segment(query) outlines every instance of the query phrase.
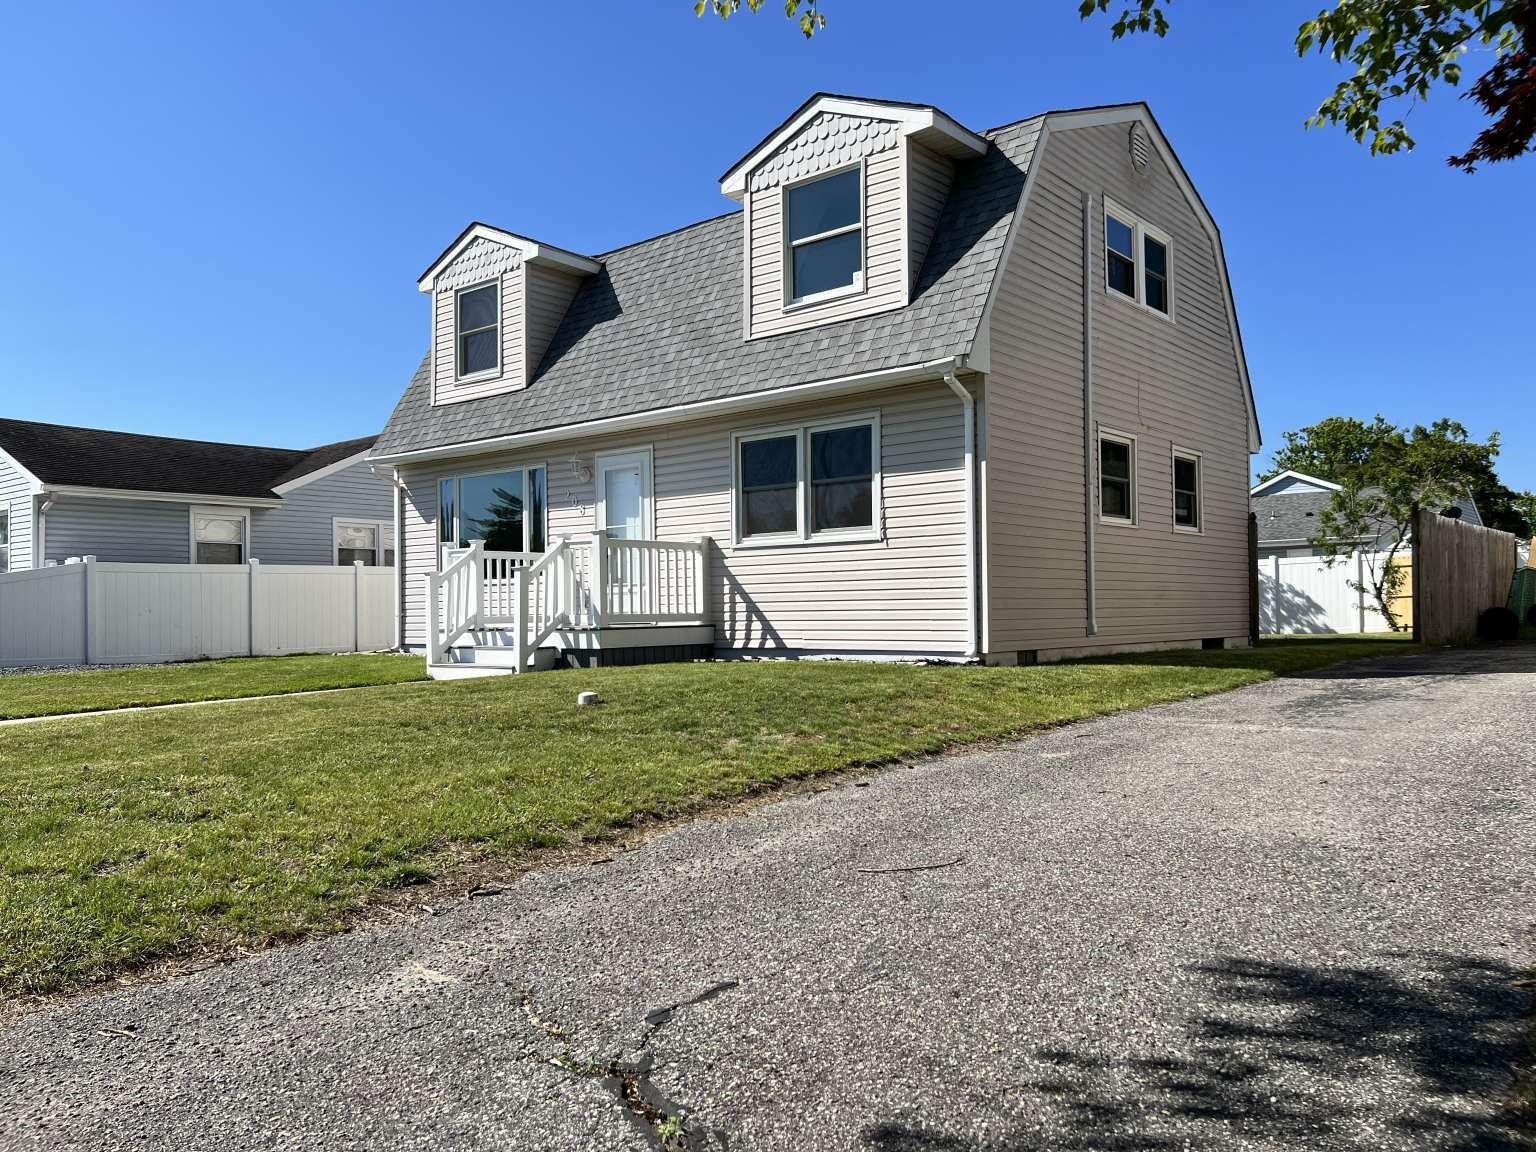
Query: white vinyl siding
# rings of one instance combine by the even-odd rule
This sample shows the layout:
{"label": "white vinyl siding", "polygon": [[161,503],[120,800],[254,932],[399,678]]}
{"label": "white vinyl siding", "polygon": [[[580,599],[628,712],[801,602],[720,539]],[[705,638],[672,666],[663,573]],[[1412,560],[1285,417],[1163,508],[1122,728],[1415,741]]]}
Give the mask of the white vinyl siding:
{"label": "white vinyl siding", "polygon": [[[449,403],[505,393],[525,386],[527,373],[524,357],[524,269],[516,249],[482,238],[475,239],[438,275],[432,296],[433,322],[433,403]],[[498,285],[500,294],[501,356],[497,371],[473,376],[461,382],[458,378],[456,298],[459,289],[475,287],[492,281]]]}
{"label": "white vinyl siding", "polygon": [[32,568],[32,517],[34,502],[30,480],[5,460],[0,458],[0,509],[8,513],[8,571],[13,572]]}
{"label": "white vinyl siding", "polygon": [[[1156,152],[1144,175],[1131,170],[1125,124],[1057,131],[1048,138],[996,302],[991,329],[992,369],[986,388],[989,651],[1003,653],[1186,642],[1209,637],[1245,637],[1247,630],[1247,413],[1216,256],[1198,218]],[[1080,188],[1093,190],[1090,263],[1094,326],[1094,403],[1098,425],[1137,436],[1138,509],[1144,525],[1172,522],[1172,445],[1202,453],[1203,534],[1097,526],[1097,636],[1085,634],[1085,486],[1097,480],[1084,466]],[[1106,295],[1103,246],[1103,195],[1166,228],[1176,250],[1178,323]]]}
{"label": "white vinyl siding", "polygon": [[[711,536],[711,614],[719,647],[734,650],[960,654],[968,644],[961,405],[944,385],[937,382],[874,394],[763,412],[760,418],[724,418],[534,450],[525,455],[492,455],[405,469],[407,643],[424,644],[422,577],[436,565],[437,479],[443,475],[548,461],[549,538],[590,534],[595,522],[595,487],[570,460],[590,465],[596,453],[650,447],[653,455],[655,533],[661,540]],[[775,548],[732,547],[732,434],[755,426],[807,425],[879,412],[882,541],[808,543]]]}
{"label": "white vinyl siding", "polygon": [[908,243],[909,289],[914,288],[934,232],[948,197],[953,181],[955,168],[953,160],[936,153],[918,143],[908,141]]}
{"label": "white vinyl siding", "polygon": [[549,268],[529,265],[524,269],[526,298],[526,378],[531,382],[570,304],[582,282],[582,277]]}
{"label": "white vinyl siding", "polygon": [[388,469],[381,468],[378,474],[372,472],[366,460],[286,492],[281,507],[252,509],[250,555],[268,564],[335,564],[332,537],[333,519],[393,522],[393,494]]}
{"label": "white vinyl siding", "polygon": [[822,301],[786,308],[785,258],[786,248],[781,206],[783,191],[779,185],[756,188],[749,193],[751,309],[750,336],[757,337],[801,329],[904,306],[908,298],[904,271],[907,264],[903,149],[893,147],[865,158],[863,291],[830,296]]}

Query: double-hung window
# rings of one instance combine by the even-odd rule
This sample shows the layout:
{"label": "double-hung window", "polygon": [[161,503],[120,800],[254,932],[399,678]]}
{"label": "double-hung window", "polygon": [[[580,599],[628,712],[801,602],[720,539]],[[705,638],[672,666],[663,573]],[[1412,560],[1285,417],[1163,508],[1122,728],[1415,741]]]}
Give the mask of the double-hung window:
{"label": "double-hung window", "polygon": [[1201,463],[1199,454],[1174,448],[1172,458],[1173,490],[1173,520],[1175,529],[1187,531],[1200,531],[1202,524],[1202,514],[1200,493]]}
{"label": "double-hung window", "polygon": [[241,564],[246,561],[247,529],[248,521],[242,509],[193,508],[192,513],[193,562],[197,564]]}
{"label": "double-hung window", "polygon": [[736,505],[735,510],[736,542],[744,544],[796,543],[808,540],[873,539],[879,534],[879,426],[877,417],[868,416],[736,436],[735,441]]}
{"label": "double-hung window", "polygon": [[499,335],[499,284],[492,282],[458,291],[456,296],[455,315],[456,349],[456,377],[462,378],[495,371],[499,365],[500,340]]}
{"label": "double-hung window", "polygon": [[860,290],[863,286],[863,171],[861,165],[786,188],[784,195],[786,249],[786,303],[794,304],[833,294]]}
{"label": "double-hung window", "polygon": [[337,518],[333,523],[336,564],[345,566],[359,561],[366,566],[391,566],[394,562],[393,526],[384,522],[350,521]]}
{"label": "double-hung window", "polygon": [[474,539],[482,540],[487,551],[543,553],[546,547],[546,469],[542,466],[448,477],[440,481],[439,541],[444,551],[467,548]]}
{"label": "double-hung window", "polygon": [[1105,266],[1106,290],[1127,297],[1150,310],[1172,319],[1172,292],[1170,258],[1171,241],[1167,235],[1106,199],[1104,220]]}
{"label": "double-hung window", "polygon": [[1103,520],[1123,524],[1135,524],[1135,442],[1133,438],[1101,432],[1099,443],[1100,516]]}

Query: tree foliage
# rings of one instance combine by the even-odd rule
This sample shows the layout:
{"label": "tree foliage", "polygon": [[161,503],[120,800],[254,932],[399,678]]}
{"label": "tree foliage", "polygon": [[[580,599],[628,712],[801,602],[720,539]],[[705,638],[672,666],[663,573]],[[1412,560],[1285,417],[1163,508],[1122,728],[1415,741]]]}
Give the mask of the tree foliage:
{"label": "tree foliage", "polygon": [[1428,426],[1398,427],[1379,415],[1370,423],[1348,417],[1332,417],[1284,435],[1285,445],[1276,452],[1273,467],[1265,478],[1286,470],[1300,471],[1341,485],[1318,515],[1314,543],[1330,566],[1352,559],[1361,542],[1367,542],[1361,562],[1363,578],[1349,583],[1370,598],[1395,630],[1404,627],[1389,610],[1407,575],[1398,560],[1409,540],[1415,511],[1438,513],[1492,484],[1507,494],[1511,508],[1523,501],[1536,507],[1536,496],[1511,492],[1499,483],[1493,467],[1500,446],[1497,432],[1484,441],[1473,440],[1460,422],[1443,418]]}
{"label": "tree foliage", "polygon": [[[1481,106],[1491,121],[1465,152],[1448,158],[1448,163],[1471,173],[1480,164],[1511,160],[1536,148],[1536,0],[1338,0],[1299,26],[1294,43],[1299,57],[1314,52],[1356,69],[1326,97],[1307,121],[1308,126],[1338,126],[1377,155],[1413,149],[1415,143],[1401,116],[1385,120],[1388,107],[1427,100],[1438,85],[1459,86],[1465,57],[1473,51],[1492,52],[1492,64],[1465,94]],[[1079,0],[1079,14],[1085,20],[1118,9],[1110,29],[1115,39],[1146,32],[1163,38],[1172,28],[1166,12],[1174,0]],[[808,39],[827,26],[818,0],[783,0],[784,11]],[[768,0],[695,0],[696,15],[711,12],[728,19],[743,6],[757,12]]]}

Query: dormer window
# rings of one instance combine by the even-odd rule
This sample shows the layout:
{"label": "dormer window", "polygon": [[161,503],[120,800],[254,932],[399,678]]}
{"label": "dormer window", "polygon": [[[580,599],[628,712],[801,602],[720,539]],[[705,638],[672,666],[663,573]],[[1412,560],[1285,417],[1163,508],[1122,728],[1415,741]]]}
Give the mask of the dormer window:
{"label": "dormer window", "polygon": [[499,334],[499,284],[492,282],[458,291],[456,299],[457,378],[463,378],[496,371],[499,366],[500,341]]}
{"label": "dormer window", "polygon": [[784,194],[787,303],[796,304],[830,295],[863,289],[863,165],[787,187]]}

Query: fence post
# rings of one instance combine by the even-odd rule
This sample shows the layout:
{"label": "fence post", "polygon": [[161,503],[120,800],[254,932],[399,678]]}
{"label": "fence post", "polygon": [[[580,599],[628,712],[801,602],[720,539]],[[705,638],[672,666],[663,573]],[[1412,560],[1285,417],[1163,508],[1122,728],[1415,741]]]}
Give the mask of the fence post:
{"label": "fence post", "polygon": [[698,551],[695,560],[695,591],[697,615],[701,623],[707,623],[709,616],[708,574],[709,570],[709,555],[711,544],[711,536],[702,535],[697,538]]}
{"label": "fence post", "polygon": [[428,572],[423,575],[424,587],[426,644],[429,664],[442,663],[443,649],[441,642],[442,628],[441,610],[438,600],[438,574]]}
{"label": "fence post", "polygon": [[1357,548],[1355,553],[1356,563],[1356,589],[1358,632],[1362,634],[1366,633],[1365,620],[1365,609],[1364,552],[1363,548]]}
{"label": "fence post", "polygon": [[257,586],[260,563],[259,559],[251,558],[248,562],[248,648],[250,657],[261,654],[257,639],[260,617],[258,606]]}
{"label": "fence post", "polygon": [[353,597],[353,652],[361,652],[362,580],[363,561],[353,560],[353,569],[352,593]]}
{"label": "fence post", "polygon": [[1260,582],[1258,568],[1258,529],[1256,513],[1250,512],[1248,516],[1247,532],[1249,575],[1249,637],[1251,645],[1257,645],[1260,633]]}
{"label": "fence post", "polygon": [[528,622],[529,592],[528,570],[526,566],[520,565],[513,569],[514,595],[514,659],[517,674],[527,671],[529,632]]}
{"label": "fence post", "polygon": [[98,597],[96,565],[96,558],[93,554],[82,557],[84,570],[83,577],[83,591],[84,613],[82,632],[83,664],[91,665],[93,656],[99,656],[99,647],[93,635],[96,625],[97,610],[99,606]]}
{"label": "fence post", "polygon": [[591,591],[592,613],[591,628],[596,629],[602,627],[607,601],[607,577],[606,532],[599,530],[591,533]]}
{"label": "fence post", "polygon": [[1423,560],[1424,542],[1421,536],[1422,509],[1414,508],[1411,517],[1410,538],[1412,545],[1410,556],[1411,560],[1412,601],[1411,618],[1412,640],[1416,643],[1423,643],[1421,619],[1422,592],[1426,587],[1423,577]]}

